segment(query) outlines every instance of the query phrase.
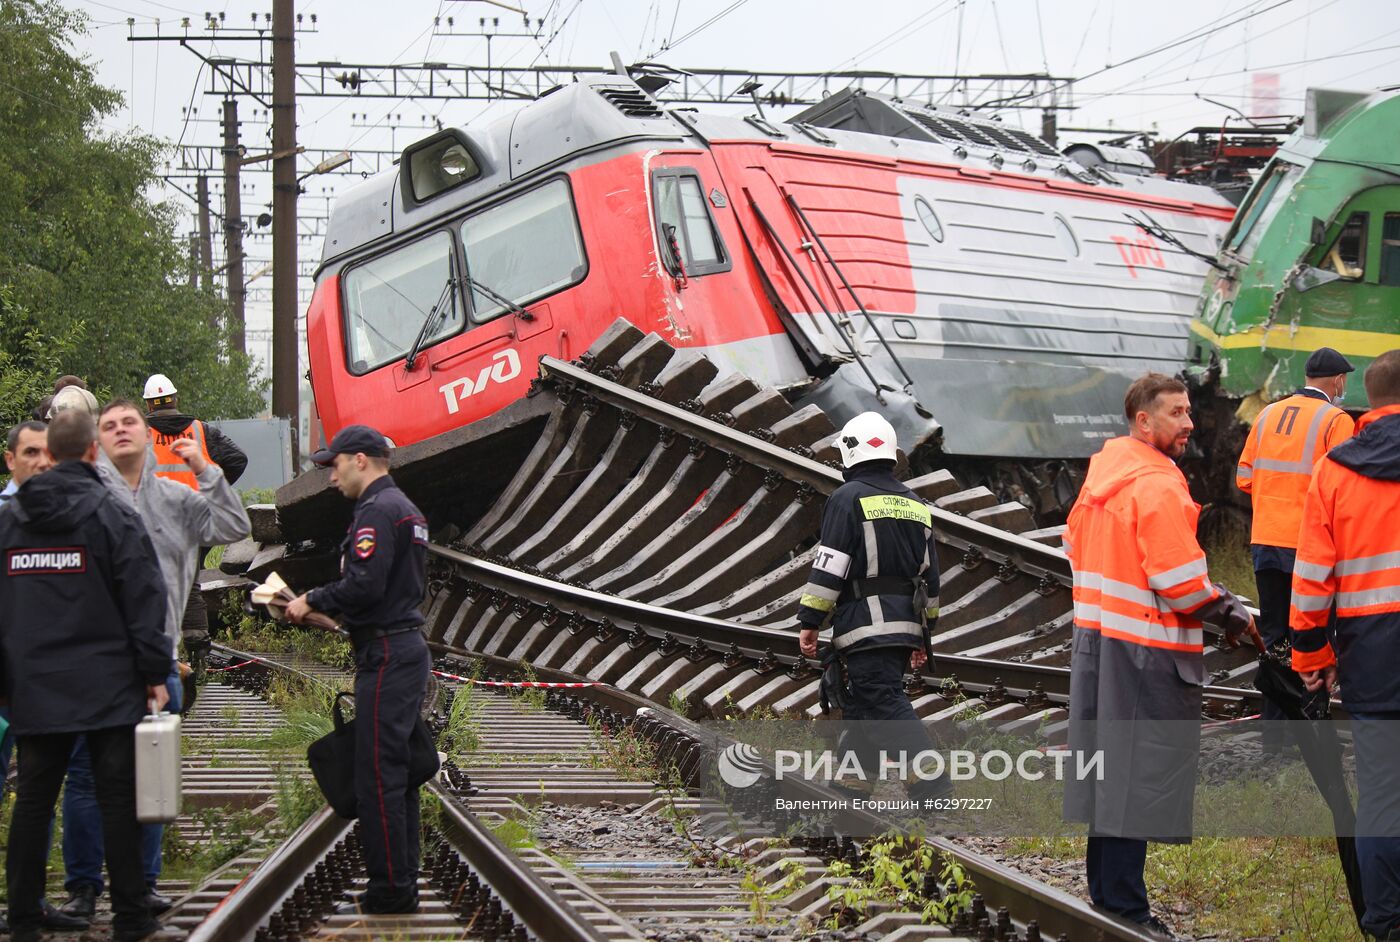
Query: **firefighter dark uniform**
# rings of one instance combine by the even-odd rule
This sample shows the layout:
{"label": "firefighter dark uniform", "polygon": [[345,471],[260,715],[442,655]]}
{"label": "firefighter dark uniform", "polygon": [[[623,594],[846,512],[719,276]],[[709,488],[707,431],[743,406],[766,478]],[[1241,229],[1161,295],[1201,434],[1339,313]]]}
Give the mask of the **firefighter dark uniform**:
{"label": "firefighter dark uniform", "polygon": [[[846,721],[903,721],[862,726],[862,742],[854,748],[867,775],[873,778],[872,761],[876,748],[905,750],[911,761],[914,754],[933,746],[902,685],[912,651],[928,648],[927,634],[938,614],[939,577],[930,506],[894,477],[894,432],[885,421],[871,412],[853,418],[841,432],[861,444],[873,437],[890,458],[851,462],[850,447],[842,447],[846,482],[831,495],[824,509],[820,540],[809,579],[800,601],[798,619],[801,629],[819,629],[830,617],[833,637],[826,660],[844,665],[846,683],[837,696]],[[910,782],[911,797],[947,792],[946,779]],[[855,460],[877,452],[868,448],[854,453]],[[875,423],[877,434],[859,426]]]}
{"label": "firefighter dark uniform", "polygon": [[[1306,497],[1293,577],[1290,619],[1293,639],[1292,667],[1301,674],[1336,666],[1341,702],[1351,717],[1358,793],[1356,843],[1366,909],[1362,928],[1379,939],[1400,939],[1400,674],[1395,667],[1400,656],[1400,484],[1400,405],[1390,405],[1367,412],[1358,423],[1356,436],[1329,452],[1316,468]],[[1335,648],[1328,638],[1328,623],[1335,606]]]}
{"label": "firefighter dark uniform", "polygon": [[[419,628],[425,621],[419,609],[425,590],[427,527],[424,517],[387,474],[371,482],[360,495],[342,549],[342,576],[337,582],[312,590],[305,599],[312,608],[338,617],[351,635],[355,654],[356,795],[369,885],[359,904],[366,913],[414,912],[418,903],[416,887],[420,857],[418,788],[408,787],[410,735],[422,707],[431,659]],[[327,464],[335,453],[388,455],[382,435],[362,426],[351,426],[336,435],[329,448],[313,457],[318,464]]]}
{"label": "firefighter dark uniform", "polygon": [[1194,535],[1199,508],[1191,499],[1185,478],[1171,458],[1147,441],[1123,437],[1109,441],[1091,460],[1084,485],[1069,515],[1064,543],[1073,573],[1074,626],[1072,643],[1069,748],[1080,756],[1104,752],[1102,780],[1066,780],[1064,800],[1065,820],[1089,823],[1087,875],[1093,903],[1133,921],[1152,924],[1143,872],[1148,840],[1181,844],[1190,840],[1203,685],[1206,681],[1203,653],[1203,620],[1222,623],[1234,634],[1249,625],[1243,605],[1208,579],[1206,558]]}

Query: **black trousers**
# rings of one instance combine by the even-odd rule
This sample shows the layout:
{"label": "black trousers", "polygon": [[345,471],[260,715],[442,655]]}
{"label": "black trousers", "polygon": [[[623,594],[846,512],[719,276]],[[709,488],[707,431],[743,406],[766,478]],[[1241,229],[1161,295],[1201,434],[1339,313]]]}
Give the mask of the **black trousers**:
{"label": "black trousers", "polygon": [[1091,899],[1094,905],[1135,922],[1142,922],[1149,918],[1150,912],[1144,874],[1147,846],[1146,840],[1090,835],[1087,840],[1086,867]]}
{"label": "black trousers", "polygon": [[[40,921],[50,835],[50,823],[78,733],[18,736],[19,768],[6,861],[11,927],[17,928],[37,927]],[[141,852],[141,827],[136,818],[134,726],[123,726],[85,732],[101,815],[115,928],[119,930],[137,929],[150,922],[150,914],[143,904],[146,887]]]}
{"label": "black trousers", "polygon": [[421,632],[412,629],[356,645],[355,712],[356,757],[355,790],[369,883],[364,900],[365,909],[387,911],[407,905],[415,899],[420,856],[418,788],[408,788],[409,739],[422,706],[431,660]]}
{"label": "black trousers", "polygon": [[[1292,576],[1291,572],[1275,569],[1262,569],[1255,572],[1259,609],[1258,627],[1265,644],[1272,645],[1289,637],[1289,614]],[[1261,712],[1263,727],[1261,742],[1266,751],[1277,752],[1292,739],[1286,735],[1285,722],[1287,718],[1282,709],[1265,697]]]}
{"label": "black trousers", "polygon": [[[849,739],[844,745],[854,751],[872,782],[879,768],[879,752],[883,750],[888,755],[903,752],[911,763],[915,754],[933,749],[932,739],[915,711],[903,686],[903,677],[909,666],[912,649],[904,646],[874,648],[845,656],[849,693],[848,703],[843,711],[843,720],[856,724],[847,728]],[[908,779],[906,785],[911,797],[920,798],[944,793],[949,789],[945,777],[934,780]]]}

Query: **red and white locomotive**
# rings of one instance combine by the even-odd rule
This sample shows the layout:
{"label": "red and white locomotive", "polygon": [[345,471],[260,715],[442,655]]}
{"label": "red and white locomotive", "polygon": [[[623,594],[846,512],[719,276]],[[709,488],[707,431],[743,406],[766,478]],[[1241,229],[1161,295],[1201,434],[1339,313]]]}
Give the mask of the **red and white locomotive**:
{"label": "red and white locomotive", "polygon": [[1128,382],[1147,368],[1178,370],[1205,271],[1203,262],[1146,234],[1132,219],[1147,218],[1190,249],[1213,256],[1234,208],[1209,188],[1082,165],[1027,134],[990,120],[848,89],[783,123],[664,108],[625,75],[590,77],[556,89],[488,127],[445,130],[407,147],[397,168],[371,178],[340,197],[332,212],[308,320],[311,374],[318,409],[329,433],[352,421],[373,424],[402,446],[491,414],[526,394],[539,356],[576,357],[619,315],[676,346],[700,349],[720,365],[824,407],[836,421],[874,407],[893,421],[906,448],[937,437],[945,454],[979,459],[1084,458],[1122,428],[1121,399]]}

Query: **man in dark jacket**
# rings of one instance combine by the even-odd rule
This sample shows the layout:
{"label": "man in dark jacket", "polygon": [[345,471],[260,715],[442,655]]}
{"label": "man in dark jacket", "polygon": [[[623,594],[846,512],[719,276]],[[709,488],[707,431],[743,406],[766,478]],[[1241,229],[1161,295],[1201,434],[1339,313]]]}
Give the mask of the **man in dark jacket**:
{"label": "man in dark jacket", "polygon": [[[913,767],[915,755],[933,746],[903,687],[904,672],[926,664],[929,631],[938,614],[939,575],[929,505],[893,476],[897,456],[895,432],[888,421],[874,412],[858,415],[845,424],[838,438],[846,482],[832,494],[824,508],[819,547],[799,608],[800,651],[808,657],[816,656],[818,631],[828,617],[832,617],[832,646],[824,694],[843,701],[843,720],[864,722],[847,730],[846,743],[859,759],[866,780],[836,784],[866,792],[875,785],[877,750],[905,754],[906,767]],[[947,778],[909,782],[909,796],[921,799],[948,793]],[[846,680],[838,680],[842,666]]]}
{"label": "man in dark jacket", "polygon": [[152,545],[136,514],[116,500],[95,473],[96,431],[91,418],[77,411],[60,414],[48,428],[47,447],[58,466],[25,484],[0,516],[0,552],[7,576],[0,580],[0,650],[3,654],[3,686],[11,701],[11,721],[18,744],[20,767],[6,860],[12,938],[18,942],[39,940],[50,821],[76,737],[86,735],[98,783],[112,888],[114,939],[137,940],[160,929],[140,901],[146,892],[140,856],[140,828],[135,815],[135,761],[133,729],[149,707],[164,706],[171,653],[164,633],[165,594]]}

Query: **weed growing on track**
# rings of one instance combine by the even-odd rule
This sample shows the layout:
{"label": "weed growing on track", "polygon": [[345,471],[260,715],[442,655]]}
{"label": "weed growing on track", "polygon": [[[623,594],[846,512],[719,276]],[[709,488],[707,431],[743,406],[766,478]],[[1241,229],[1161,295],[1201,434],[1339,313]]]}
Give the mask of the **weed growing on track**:
{"label": "weed growing on track", "polygon": [[298,768],[293,768],[280,764],[276,768],[277,779],[276,798],[276,818],[279,831],[285,836],[291,834],[315,813],[325,806],[325,800],[315,782]]}
{"label": "weed growing on track", "polygon": [[[832,904],[831,928],[836,929],[857,924],[867,916],[872,903],[891,906],[898,910],[919,913],[924,924],[948,924],[960,913],[971,908],[974,891],[973,884],[957,861],[940,853],[917,836],[897,834],[872,840],[865,844],[860,862],[855,865],[843,860],[834,861],[827,867],[827,875],[837,882],[828,888],[827,895]],[[935,894],[925,894],[925,888],[930,884],[938,890]]]}
{"label": "weed growing on track", "polygon": [[211,874],[236,858],[251,846],[268,821],[253,810],[221,807],[207,807],[188,812],[187,816],[193,819],[200,835],[196,840],[186,840],[175,826],[167,826],[164,835],[162,880],[186,880],[192,885],[199,885]]}
{"label": "weed growing on track", "polygon": [[[469,684],[449,689],[444,688],[444,695],[449,700],[446,711],[447,723],[437,740],[438,749],[451,757],[472,753],[480,746],[480,736],[478,730],[482,705],[475,693],[476,688]],[[477,664],[469,676],[474,679],[479,678],[480,668]]]}
{"label": "weed growing on track", "polygon": [[295,653],[329,666],[348,671],[354,668],[353,650],[348,640],[334,633],[314,628],[304,628],[257,618],[248,615],[235,605],[232,619],[226,605],[225,616],[231,629],[215,639],[220,644],[239,650],[267,653]]}

